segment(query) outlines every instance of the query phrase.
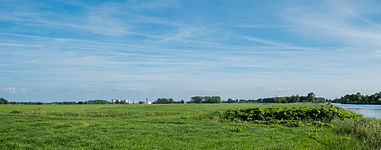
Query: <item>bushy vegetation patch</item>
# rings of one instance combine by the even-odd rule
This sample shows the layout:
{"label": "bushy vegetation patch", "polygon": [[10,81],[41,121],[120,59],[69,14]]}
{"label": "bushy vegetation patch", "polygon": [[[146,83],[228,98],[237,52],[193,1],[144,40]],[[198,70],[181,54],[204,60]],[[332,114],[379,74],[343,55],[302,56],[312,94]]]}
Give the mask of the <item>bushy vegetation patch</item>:
{"label": "bushy vegetation patch", "polygon": [[381,120],[376,119],[372,118],[361,118],[363,119],[354,120],[346,119],[340,120],[336,120],[332,121],[336,124],[338,133],[345,133],[356,137],[362,139],[363,144],[367,144],[366,145],[375,149],[380,149],[381,147]]}
{"label": "bushy vegetation patch", "polygon": [[361,115],[347,111],[339,107],[322,105],[321,107],[293,107],[289,108],[285,107],[258,107],[242,109],[232,109],[224,111],[218,111],[212,114],[210,118],[212,119],[216,119],[220,121],[243,122],[251,122],[265,124],[275,124],[273,123],[282,124],[286,124],[292,126],[299,126],[305,124],[302,122],[308,122],[315,125],[322,126],[330,126],[326,124],[337,118],[355,120],[362,118],[362,115]]}

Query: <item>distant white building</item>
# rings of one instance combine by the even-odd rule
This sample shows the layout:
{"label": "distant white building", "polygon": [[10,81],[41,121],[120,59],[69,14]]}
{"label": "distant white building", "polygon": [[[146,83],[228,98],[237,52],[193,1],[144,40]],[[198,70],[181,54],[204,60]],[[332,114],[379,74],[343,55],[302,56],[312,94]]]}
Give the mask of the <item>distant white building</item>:
{"label": "distant white building", "polygon": [[114,103],[120,103],[122,101],[118,99],[112,99],[111,102]]}
{"label": "distant white building", "polygon": [[152,104],[152,102],[148,101],[139,101],[127,99],[122,100],[120,99],[112,99],[111,102],[115,104]]}

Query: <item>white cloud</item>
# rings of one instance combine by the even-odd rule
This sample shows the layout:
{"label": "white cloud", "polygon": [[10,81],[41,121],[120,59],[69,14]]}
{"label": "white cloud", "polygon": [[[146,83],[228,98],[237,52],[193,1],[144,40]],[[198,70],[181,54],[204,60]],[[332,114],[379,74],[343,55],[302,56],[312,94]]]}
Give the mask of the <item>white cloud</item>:
{"label": "white cloud", "polygon": [[[381,41],[381,24],[373,21],[367,18],[370,12],[367,11],[367,8],[362,8],[365,6],[358,6],[355,4],[348,1],[328,1],[325,6],[301,7],[291,7],[282,12],[282,17],[287,21],[293,25],[292,32],[297,33],[307,38],[318,39],[323,42],[338,42],[347,46],[355,46],[359,51],[368,52],[372,51],[368,49],[380,48],[381,46],[380,39]],[[371,15],[378,15],[381,13],[373,11]]]}
{"label": "white cloud", "polygon": [[238,36],[238,37],[251,41],[262,43],[268,45],[273,46],[279,49],[279,48],[281,49],[285,49],[302,50],[316,50],[316,49],[308,47],[297,46],[286,43],[282,43],[282,42],[268,40],[254,37],[244,36]]}
{"label": "white cloud", "polygon": [[42,45],[37,45],[23,44],[8,43],[0,43],[0,46],[13,47],[42,47]]}

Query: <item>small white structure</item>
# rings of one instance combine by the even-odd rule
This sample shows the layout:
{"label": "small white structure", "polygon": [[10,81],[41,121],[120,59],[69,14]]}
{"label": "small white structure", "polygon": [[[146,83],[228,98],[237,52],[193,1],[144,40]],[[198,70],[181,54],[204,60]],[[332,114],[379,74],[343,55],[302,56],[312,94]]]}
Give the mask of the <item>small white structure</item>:
{"label": "small white structure", "polygon": [[152,104],[152,102],[148,101],[139,101],[127,99],[122,100],[120,99],[112,99],[111,102],[115,104]]}

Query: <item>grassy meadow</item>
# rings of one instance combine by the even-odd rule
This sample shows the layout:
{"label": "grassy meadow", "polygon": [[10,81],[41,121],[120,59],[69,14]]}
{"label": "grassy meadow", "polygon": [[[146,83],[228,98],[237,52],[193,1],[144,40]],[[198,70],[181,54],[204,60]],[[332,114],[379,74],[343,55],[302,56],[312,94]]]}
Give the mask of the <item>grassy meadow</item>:
{"label": "grassy meadow", "polygon": [[0,149],[7,149],[375,149],[376,145],[368,145],[366,140],[350,132],[343,132],[345,129],[344,125],[335,125],[331,127],[309,125],[297,127],[290,127],[279,125],[269,125],[246,122],[221,122],[203,117],[219,110],[223,111],[228,109],[262,107],[320,107],[320,104],[298,103],[292,104],[183,104],[161,105],[129,105],[117,104],[95,105],[0,105]]}

